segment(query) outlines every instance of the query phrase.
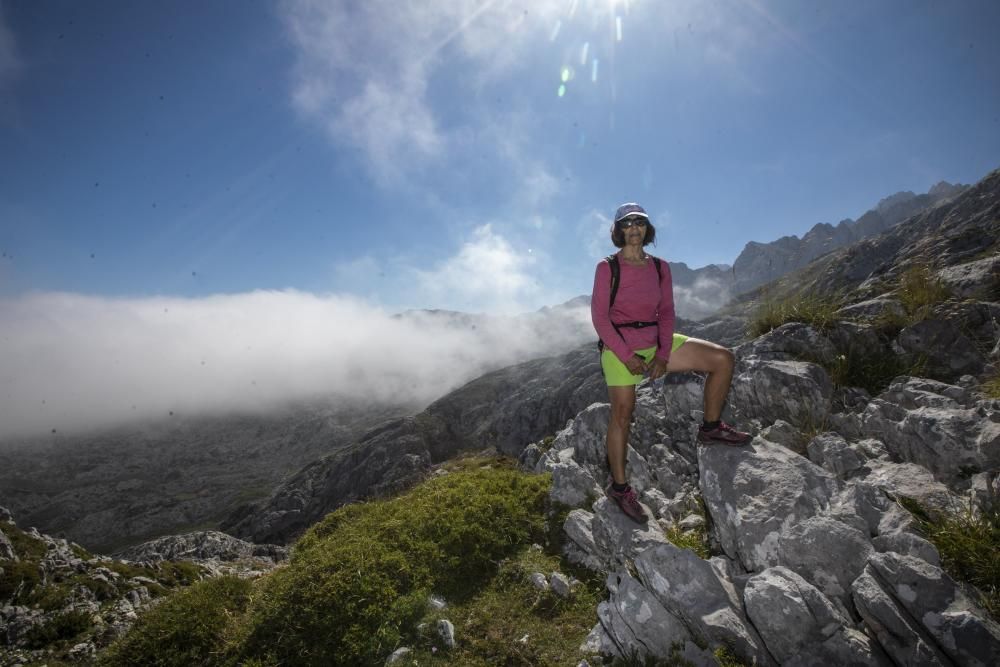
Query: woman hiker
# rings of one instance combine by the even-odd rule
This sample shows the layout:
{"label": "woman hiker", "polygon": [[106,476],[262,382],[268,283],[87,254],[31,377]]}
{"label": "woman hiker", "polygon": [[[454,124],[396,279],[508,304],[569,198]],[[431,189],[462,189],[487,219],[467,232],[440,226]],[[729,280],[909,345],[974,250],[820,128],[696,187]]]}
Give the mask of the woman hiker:
{"label": "woman hiker", "polygon": [[[707,444],[743,445],[750,440],[750,435],[735,429],[721,420],[722,407],[729,390],[734,366],[732,351],[716,344],[674,333],[674,310],[671,273],[667,263],[646,253],[644,247],[655,240],[655,229],[644,209],[636,203],[627,203],[617,209],[611,229],[611,240],[620,251],[597,264],[591,303],[592,321],[601,341],[601,362],[607,384],[611,406],[606,445],[612,481],[605,491],[628,516],[638,522],[646,522],[648,518],[626,478],[627,445],[636,397],[636,386],[646,373],[653,380],[669,372],[698,371],[707,373],[704,392],[704,422],[698,432],[698,441]],[[613,273],[617,273],[616,285],[612,285]]]}

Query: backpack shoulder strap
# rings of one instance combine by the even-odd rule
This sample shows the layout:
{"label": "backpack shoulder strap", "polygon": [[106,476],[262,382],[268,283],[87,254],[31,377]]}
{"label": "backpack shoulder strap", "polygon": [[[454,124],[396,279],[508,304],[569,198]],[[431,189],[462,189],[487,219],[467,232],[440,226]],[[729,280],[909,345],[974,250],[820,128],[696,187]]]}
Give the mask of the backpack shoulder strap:
{"label": "backpack shoulder strap", "polygon": [[662,282],[662,277],[661,260],[654,256],[652,258],[658,275],[658,279]]}
{"label": "backpack shoulder strap", "polygon": [[611,272],[610,297],[609,302],[609,311],[611,306],[613,306],[619,285],[620,277],[620,267],[617,254],[613,254],[604,259],[609,265]]}

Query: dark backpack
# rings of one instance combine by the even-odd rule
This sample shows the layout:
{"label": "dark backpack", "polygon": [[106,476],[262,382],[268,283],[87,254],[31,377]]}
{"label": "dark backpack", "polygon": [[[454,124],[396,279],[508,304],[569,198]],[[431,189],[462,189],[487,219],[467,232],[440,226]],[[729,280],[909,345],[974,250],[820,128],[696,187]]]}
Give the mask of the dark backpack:
{"label": "dark backpack", "polygon": [[[608,262],[611,273],[609,308],[609,312],[614,303],[619,286],[620,276],[620,266],[617,254],[612,254],[604,259]],[[644,328],[650,326],[656,326],[659,322],[631,322],[620,324],[611,323],[620,336],[619,328],[623,327],[634,328]],[[661,260],[656,257],[652,257],[658,276],[658,281],[662,281],[662,277]],[[599,339],[597,344],[599,350],[603,350],[604,344],[603,340]]]}

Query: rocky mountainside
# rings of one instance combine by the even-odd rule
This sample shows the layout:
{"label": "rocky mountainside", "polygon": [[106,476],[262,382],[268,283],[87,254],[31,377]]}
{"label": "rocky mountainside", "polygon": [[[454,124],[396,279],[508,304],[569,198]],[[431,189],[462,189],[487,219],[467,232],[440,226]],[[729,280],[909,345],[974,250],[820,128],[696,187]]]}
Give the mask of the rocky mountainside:
{"label": "rocky mountainside", "polygon": [[770,282],[805,266],[822,255],[886,231],[915,214],[922,213],[962,193],[968,186],[939,182],[925,194],[917,195],[908,191],[900,192],[885,198],[855,221],[846,218],[835,226],[828,223],[818,223],[801,238],[788,235],[770,243],[749,242],[735,261],[732,272],[732,294],[739,294]]}
{"label": "rocky mountainside", "polygon": [[343,407],[305,406],[264,416],[229,416],[186,420],[179,417],[160,424],[71,437],[59,435],[0,444],[0,500],[23,522],[44,532],[74,541],[93,551],[108,553],[156,536],[217,526],[219,521],[245,502],[267,496],[281,481],[311,461],[351,443],[374,423],[412,411],[410,406]]}
{"label": "rocky mountainside", "polygon": [[0,506],[0,665],[91,663],[99,650],[127,632],[140,614],[172,590],[206,578],[229,575],[252,579],[268,572],[287,556],[285,549],[269,545],[253,545],[221,533],[205,532],[168,537],[135,547],[119,558],[91,554],[80,545],[39,532],[36,528],[20,529],[9,511]]}

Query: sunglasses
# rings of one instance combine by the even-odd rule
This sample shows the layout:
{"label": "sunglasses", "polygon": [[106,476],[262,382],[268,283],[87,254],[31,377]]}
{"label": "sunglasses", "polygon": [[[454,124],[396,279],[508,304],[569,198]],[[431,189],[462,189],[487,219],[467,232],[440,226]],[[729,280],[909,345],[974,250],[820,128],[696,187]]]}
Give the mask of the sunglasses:
{"label": "sunglasses", "polygon": [[631,216],[618,221],[618,225],[622,228],[627,229],[637,225],[646,226],[648,222],[647,218],[636,216]]}

